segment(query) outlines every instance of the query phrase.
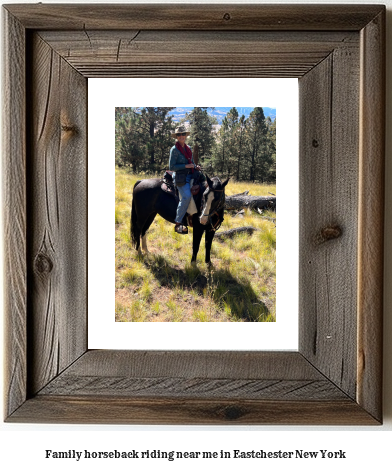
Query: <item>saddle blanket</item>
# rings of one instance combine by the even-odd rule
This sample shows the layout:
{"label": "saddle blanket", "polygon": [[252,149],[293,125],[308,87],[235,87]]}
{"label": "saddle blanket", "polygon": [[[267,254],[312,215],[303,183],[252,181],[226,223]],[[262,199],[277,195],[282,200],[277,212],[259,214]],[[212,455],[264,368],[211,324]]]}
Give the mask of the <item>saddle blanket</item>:
{"label": "saddle blanket", "polygon": [[[170,195],[175,198],[177,205],[179,202],[179,198],[174,187],[175,186],[171,186],[164,181],[161,186],[162,190]],[[189,204],[187,211],[188,215],[192,215],[197,213],[197,208],[195,203],[194,201],[193,194],[192,192],[192,197]],[[190,185],[192,191],[193,184],[193,180],[191,180]]]}

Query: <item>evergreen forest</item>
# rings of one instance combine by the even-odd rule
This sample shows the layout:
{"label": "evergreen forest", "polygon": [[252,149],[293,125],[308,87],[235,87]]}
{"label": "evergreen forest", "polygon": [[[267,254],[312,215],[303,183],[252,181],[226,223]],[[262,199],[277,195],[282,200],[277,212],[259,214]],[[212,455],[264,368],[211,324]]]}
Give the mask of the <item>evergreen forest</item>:
{"label": "evergreen forest", "polygon": [[237,108],[231,108],[220,125],[211,112],[215,108],[207,107],[195,107],[178,122],[172,112],[176,107],[115,107],[115,152],[116,166],[130,169],[134,174],[142,173],[161,174],[168,166],[170,150],[176,141],[170,136],[180,124],[184,123],[190,133],[187,143],[193,150],[195,160],[208,175],[225,177],[229,176],[238,181],[248,181],[258,183],[276,183],[276,118],[273,122],[270,117],[265,117],[263,107],[255,107],[247,118],[243,115],[239,115]]}

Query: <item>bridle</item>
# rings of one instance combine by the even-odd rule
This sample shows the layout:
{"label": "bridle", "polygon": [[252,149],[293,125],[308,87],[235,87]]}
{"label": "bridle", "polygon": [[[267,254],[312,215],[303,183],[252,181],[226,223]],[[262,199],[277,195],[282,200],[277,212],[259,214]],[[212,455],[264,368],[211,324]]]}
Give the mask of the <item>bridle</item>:
{"label": "bridle", "polygon": [[[207,217],[209,222],[211,226],[214,231],[218,230],[223,220],[218,212],[219,211],[220,211],[224,208],[225,198],[224,189],[220,190],[211,189],[213,193],[217,192],[222,193],[218,202],[214,209],[210,209],[209,214],[203,214],[203,217]],[[205,198],[208,194],[211,188],[207,187],[203,194],[202,203],[202,208],[203,210],[205,199]],[[214,216],[215,214],[218,218],[217,221],[215,225],[213,225],[212,220],[212,216]]]}

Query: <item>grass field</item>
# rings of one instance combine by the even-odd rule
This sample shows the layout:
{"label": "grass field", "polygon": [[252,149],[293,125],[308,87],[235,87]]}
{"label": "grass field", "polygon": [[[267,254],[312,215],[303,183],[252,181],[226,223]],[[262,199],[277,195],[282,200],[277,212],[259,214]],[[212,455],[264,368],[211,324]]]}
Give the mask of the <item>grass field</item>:
{"label": "grass field", "polygon": [[[275,213],[267,212],[262,216],[253,211],[246,210],[244,218],[234,217],[227,211],[219,232],[240,226],[251,226],[260,229],[252,235],[242,234],[222,242],[215,238],[212,245],[211,260],[213,265],[210,269],[204,262],[205,250],[203,237],[198,255],[197,266],[190,265],[192,250],[192,228],[187,236],[174,233],[174,226],[157,215],[147,234],[148,254],[139,255],[132,247],[130,239],[130,221],[133,187],[136,181],[147,176],[136,176],[122,169],[116,169],[115,223],[116,229],[116,281],[115,285],[116,299],[116,322],[235,322],[248,321],[275,322],[276,278],[276,230],[274,222],[263,217],[275,218]],[[226,196],[249,190],[251,195],[275,194],[275,186],[230,181],[226,187]]]}

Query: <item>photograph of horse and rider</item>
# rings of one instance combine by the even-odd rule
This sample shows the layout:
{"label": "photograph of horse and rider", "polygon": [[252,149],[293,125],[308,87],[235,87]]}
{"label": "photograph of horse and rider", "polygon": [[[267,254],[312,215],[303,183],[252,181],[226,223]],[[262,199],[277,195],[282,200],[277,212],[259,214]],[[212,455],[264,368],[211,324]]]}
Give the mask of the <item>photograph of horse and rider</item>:
{"label": "photograph of horse and rider", "polygon": [[261,107],[116,107],[116,170],[115,206],[116,272],[115,294],[117,322],[276,322],[276,108]]}

